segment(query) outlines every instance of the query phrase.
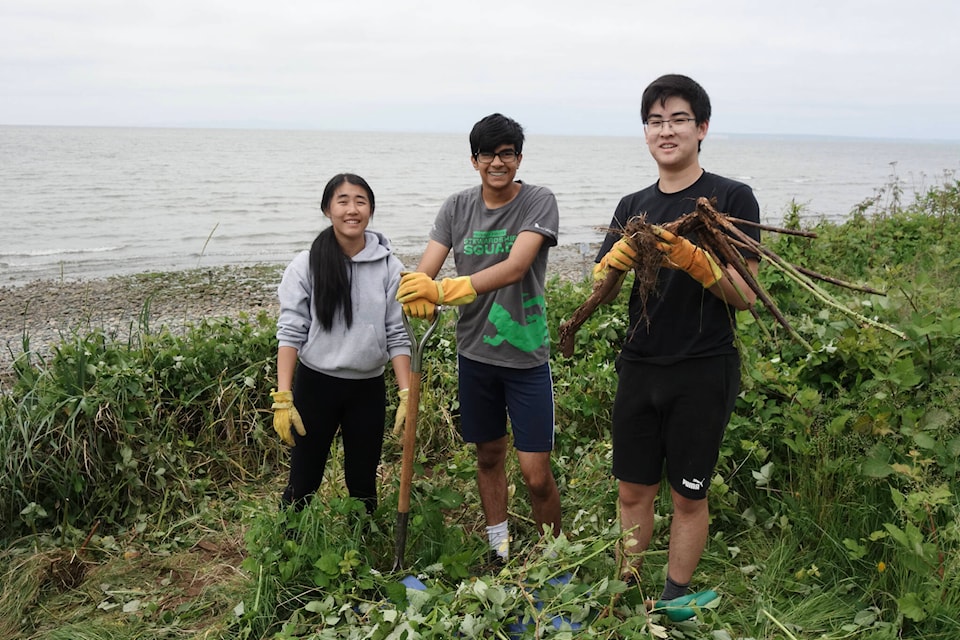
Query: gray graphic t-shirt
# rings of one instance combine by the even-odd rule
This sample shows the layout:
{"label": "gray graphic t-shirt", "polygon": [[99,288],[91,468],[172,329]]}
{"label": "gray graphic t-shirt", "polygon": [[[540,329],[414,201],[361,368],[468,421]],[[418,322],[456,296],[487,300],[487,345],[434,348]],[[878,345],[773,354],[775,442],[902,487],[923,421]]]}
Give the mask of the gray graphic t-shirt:
{"label": "gray graphic t-shirt", "polygon": [[519,232],[530,231],[542,234],[546,239],[536,259],[520,282],[480,296],[475,302],[461,307],[456,334],[459,353],[469,359],[484,363],[515,368],[531,368],[549,361],[549,335],[544,294],[548,249],[557,244],[559,216],[556,198],[549,189],[522,183],[521,191],[513,201],[497,209],[488,209],[482,199],[480,185],[450,196],[442,205],[430,234],[430,238],[452,249],[458,275],[471,275],[506,259]]}

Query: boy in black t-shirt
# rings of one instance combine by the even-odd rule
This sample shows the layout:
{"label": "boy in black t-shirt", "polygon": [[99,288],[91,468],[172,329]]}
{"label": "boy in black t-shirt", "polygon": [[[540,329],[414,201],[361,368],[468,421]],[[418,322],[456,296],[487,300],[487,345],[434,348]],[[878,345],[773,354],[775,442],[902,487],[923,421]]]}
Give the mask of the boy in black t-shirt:
{"label": "boy in black t-shirt", "polygon": [[[698,83],[683,75],[665,75],[651,83],[643,93],[641,110],[647,146],[658,167],[658,182],[621,199],[609,228],[624,228],[629,219],[642,213],[658,235],[663,264],[655,290],[644,307],[634,286],[629,306],[631,328],[617,361],[619,380],[613,411],[613,471],[618,480],[622,530],[627,532],[621,560],[625,580],[637,581],[637,569],[652,537],[655,501],[665,466],[673,503],[666,582],[658,606],[686,603],[688,587],[707,540],[709,515],[706,497],[722,438],[740,388],[739,356],[734,342],[735,311],[753,306],[756,297],[733,267],[720,265],[696,246],[696,237],[679,237],[659,227],[693,210],[698,197],[716,198],[716,210],[759,223],[759,206],[749,186],[702,170],[699,161],[700,144],[708,132],[711,109],[708,95]],[[635,251],[618,233],[610,233],[601,247],[593,274],[602,279],[610,268],[625,272],[634,267]],[[744,255],[750,272],[757,273],[758,256]],[[758,229],[750,227],[743,230],[759,239]]]}

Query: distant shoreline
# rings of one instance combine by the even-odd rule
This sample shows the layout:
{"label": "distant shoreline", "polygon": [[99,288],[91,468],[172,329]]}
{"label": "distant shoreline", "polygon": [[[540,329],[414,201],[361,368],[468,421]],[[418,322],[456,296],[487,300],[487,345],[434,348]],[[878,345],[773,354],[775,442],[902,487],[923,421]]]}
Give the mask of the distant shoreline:
{"label": "distant shoreline", "polygon": [[[123,131],[180,131],[241,132],[319,133],[348,136],[359,135],[406,135],[463,137],[465,132],[458,130],[443,130],[413,131],[401,128],[393,129],[326,129],[321,127],[271,126],[235,126],[185,125],[181,124],[157,125],[63,124],[48,124],[0,123],[0,129],[79,129]],[[709,136],[715,139],[746,139],[832,141],[907,143],[960,145],[960,138],[945,138],[879,135],[852,135],[778,132],[746,132],[711,130]],[[593,139],[618,138],[633,139],[643,143],[642,127],[638,120],[635,130],[622,132],[573,133],[550,131],[527,135],[533,140],[548,138]]]}
{"label": "distant shoreline", "polygon": [[[86,279],[40,279],[14,286],[0,285],[0,379],[10,373],[13,358],[21,354],[24,335],[29,338],[31,350],[45,356],[50,346],[77,331],[97,329],[122,339],[138,328],[144,311],[148,311],[149,327],[156,329],[162,326],[175,330],[208,318],[239,317],[243,314],[254,316],[261,312],[275,315],[278,310],[276,290],[286,264],[259,263],[226,265],[159,272],[147,272]],[[562,245],[551,249],[548,276],[569,280],[577,280],[585,277],[592,265],[598,245],[591,245],[583,255],[578,246]],[[398,256],[406,264],[415,265],[418,256]],[[443,272],[448,272],[452,261],[448,261]]]}
{"label": "distant shoreline", "polygon": [[[66,284],[87,282],[117,278],[141,276],[147,274],[203,271],[234,268],[239,269],[254,269],[265,266],[285,266],[289,260],[261,259],[226,261],[219,262],[202,257],[198,260],[169,261],[163,264],[139,264],[128,261],[108,261],[93,265],[86,263],[65,261],[33,271],[13,268],[0,263],[0,290],[29,286],[38,282]],[[571,263],[580,262],[582,256],[591,265],[601,242],[597,242],[559,244],[551,249],[549,269],[567,270]],[[414,268],[419,260],[419,253],[394,246],[393,252],[407,268]],[[289,256],[291,260],[296,252],[292,252]]]}

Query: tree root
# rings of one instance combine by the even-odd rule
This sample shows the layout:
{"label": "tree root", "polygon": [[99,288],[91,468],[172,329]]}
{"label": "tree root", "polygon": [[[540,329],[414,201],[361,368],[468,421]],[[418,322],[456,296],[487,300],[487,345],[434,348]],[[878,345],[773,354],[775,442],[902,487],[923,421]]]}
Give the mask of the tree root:
{"label": "tree root", "polygon": [[[752,274],[741,252],[745,250],[758,256],[799,284],[822,302],[839,310],[864,325],[869,325],[905,339],[905,334],[885,324],[866,317],[841,304],[814,281],[820,281],[862,292],[879,295],[884,293],[868,287],[856,285],[791,264],[741,230],[739,226],[752,226],[777,233],[816,238],[816,233],[773,227],[744,220],[718,212],[710,199],[702,197],[697,200],[695,210],[669,223],[660,226],[675,234],[683,236],[696,233],[700,248],[709,253],[718,264],[730,266],[736,270],[750,289],[792,338],[812,352],[812,347],[794,329],[767,292]],[[641,318],[646,318],[646,302],[655,289],[658,271],[662,264],[662,255],[656,247],[656,238],[643,216],[636,216],[619,232],[631,242],[639,257],[635,266],[636,284],[643,310]],[[559,328],[559,339],[562,356],[569,357],[573,356],[576,333],[579,328],[612,293],[621,280],[621,272],[610,269],[603,280],[596,282],[590,295]],[[749,311],[759,320],[758,312],[752,306]]]}

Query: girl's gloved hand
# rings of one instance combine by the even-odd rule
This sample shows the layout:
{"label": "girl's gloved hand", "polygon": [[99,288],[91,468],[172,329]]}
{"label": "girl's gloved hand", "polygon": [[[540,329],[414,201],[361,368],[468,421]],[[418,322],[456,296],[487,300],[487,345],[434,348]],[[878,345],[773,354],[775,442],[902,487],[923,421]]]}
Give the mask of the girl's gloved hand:
{"label": "girl's gloved hand", "polygon": [[297,446],[291,431],[291,424],[300,436],[305,436],[306,432],[301,418],[293,402],[292,391],[274,391],[270,394],[274,401],[272,408],[274,412],[273,423],[274,428],[286,445],[292,447]]}
{"label": "girl's gloved hand", "polygon": [[395,436],[400,434],[404,426],[407,412],[409,389],[402,389],[398,391],[399,402],[395,417],[394,428],[393,432]]}

